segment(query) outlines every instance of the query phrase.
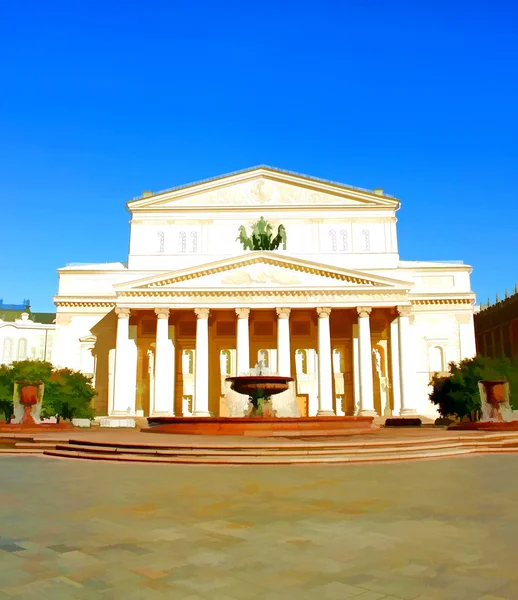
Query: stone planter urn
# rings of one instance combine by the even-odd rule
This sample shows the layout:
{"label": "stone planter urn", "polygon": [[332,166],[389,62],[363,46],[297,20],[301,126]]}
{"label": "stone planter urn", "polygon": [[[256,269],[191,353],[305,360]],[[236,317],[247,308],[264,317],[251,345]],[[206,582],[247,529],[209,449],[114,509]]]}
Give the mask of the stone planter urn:
{"label": "stone planter urn", "polygon": [[483,389],[484,394],[481,394],[482,398],[482,402],[484,405],[484,395],[485,393],[485,402],[488,409],[487,417],[492,420],[498,421],[502,421],[504,420],[501,409],[507,399],[506,396],[506,386],[508,386],[507,380],[481,380],[478,385]]}
{"label": "stone planter urn", "polygon": [[15,382],[13,398],[14,408],[14,414],[15,418],[13,423],[25,425],[35,425],[40,423],[41,404],[44,390],[44,385],[41,381],[34,382],[19,381]]}

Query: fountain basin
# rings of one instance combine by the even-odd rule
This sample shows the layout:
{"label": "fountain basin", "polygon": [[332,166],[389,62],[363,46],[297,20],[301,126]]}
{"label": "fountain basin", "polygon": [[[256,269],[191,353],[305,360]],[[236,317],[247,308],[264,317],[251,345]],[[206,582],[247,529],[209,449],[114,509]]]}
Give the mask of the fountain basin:
{"label": "fountain basin", "polygon": [[288,377],[273,375],[249,375],[245,376],[234,376],[225,379],[231,383],[231,389],[237,392],[251,397],[258,396],[266,397],[278,394],[288,390],[290,382],[294,381],[293,377]]}
{"label": "fountain basin", "polygon": [[149,427],[141,429],[142,432],[153,433],[213,435],[273,437],[334,436],[376,432],[379,428],[373,424],[373,417],[365,416],[281,417],[180,417],[157,416],[147,418]]}

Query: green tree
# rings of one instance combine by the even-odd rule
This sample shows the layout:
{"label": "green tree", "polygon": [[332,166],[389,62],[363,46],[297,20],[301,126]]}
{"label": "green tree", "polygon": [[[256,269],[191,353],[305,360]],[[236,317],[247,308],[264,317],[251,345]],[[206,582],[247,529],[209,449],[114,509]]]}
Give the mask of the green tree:
{"label": "green tree", "polygon": [[491,358],[479,356],[472,359],[467,359],[458,363],[449,363],[449,374],[445,376],[434,375],[430,383],[433,389],[429,397],[432,403],[436,405],[441,416],[455,416],[461,419],[465,417],[472,421],[479,420],[481,415],[481,402],[479,393],[478,382],[485,379],[492,380],[508,379],[510,386],[511,404],[515,409],[518,402],[518,358],[512,363],[508,358]]}
{"label": "green tree", "polygon": [[9,366],[2,364],[0,367],[0,414],[4,414],[6,422],[10,422],[13,415],[13,383],[12,370]]}

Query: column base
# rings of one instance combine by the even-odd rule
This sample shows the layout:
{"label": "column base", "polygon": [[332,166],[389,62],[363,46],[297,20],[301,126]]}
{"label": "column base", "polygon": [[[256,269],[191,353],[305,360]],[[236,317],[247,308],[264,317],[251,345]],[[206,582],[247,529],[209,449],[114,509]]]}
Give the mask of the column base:
{"label": "column base", "polygon": [[170,411],[152,411],[149,415],[153,417],[158,416],[164,416],[173,417],[175,416],[174,412]]}
{"label": "column base", "polygon": [[193,411],[195,412],[191,415],[194,417],[211,417],[211,416],[210,412],[204,411]]}
{"label": "column base", "polygon": [[372,409],[362,409],[358,412],[358,416],[362,416],[373,417],[375,418],[378,417],[376,410]]}
{"label": "column base", "polygon": [[332,410],[318,410],[316,416],[320,416],[318,417],[324,416],[328,416],[335,417],[336,415],[334,411]]}
{"label": "column base", "polygon": [[409,408],[405,408],[400,410],[399,416],[417,416],[417,412],[416,409]]}
{"label": "column base", "polygon": [[144,417],[144,411],[142,409],[138,409],[137,411],[136,409],[136,416],[139,417]]}

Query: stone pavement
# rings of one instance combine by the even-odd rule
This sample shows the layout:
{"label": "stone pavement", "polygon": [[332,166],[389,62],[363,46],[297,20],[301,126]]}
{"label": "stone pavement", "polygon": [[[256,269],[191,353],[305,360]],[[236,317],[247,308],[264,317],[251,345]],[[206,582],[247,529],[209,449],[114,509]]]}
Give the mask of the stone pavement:
{"label": "stone pavement", "polygon": [[64,600],[84,599],[283,600],[354,600],[481,600],[518,599],[518,572],[515,565],[518,546],[518,456],[504,455],[415,463],[360,466],[222,467],[82,462],[31,456],[0,456],[0,598]]}

